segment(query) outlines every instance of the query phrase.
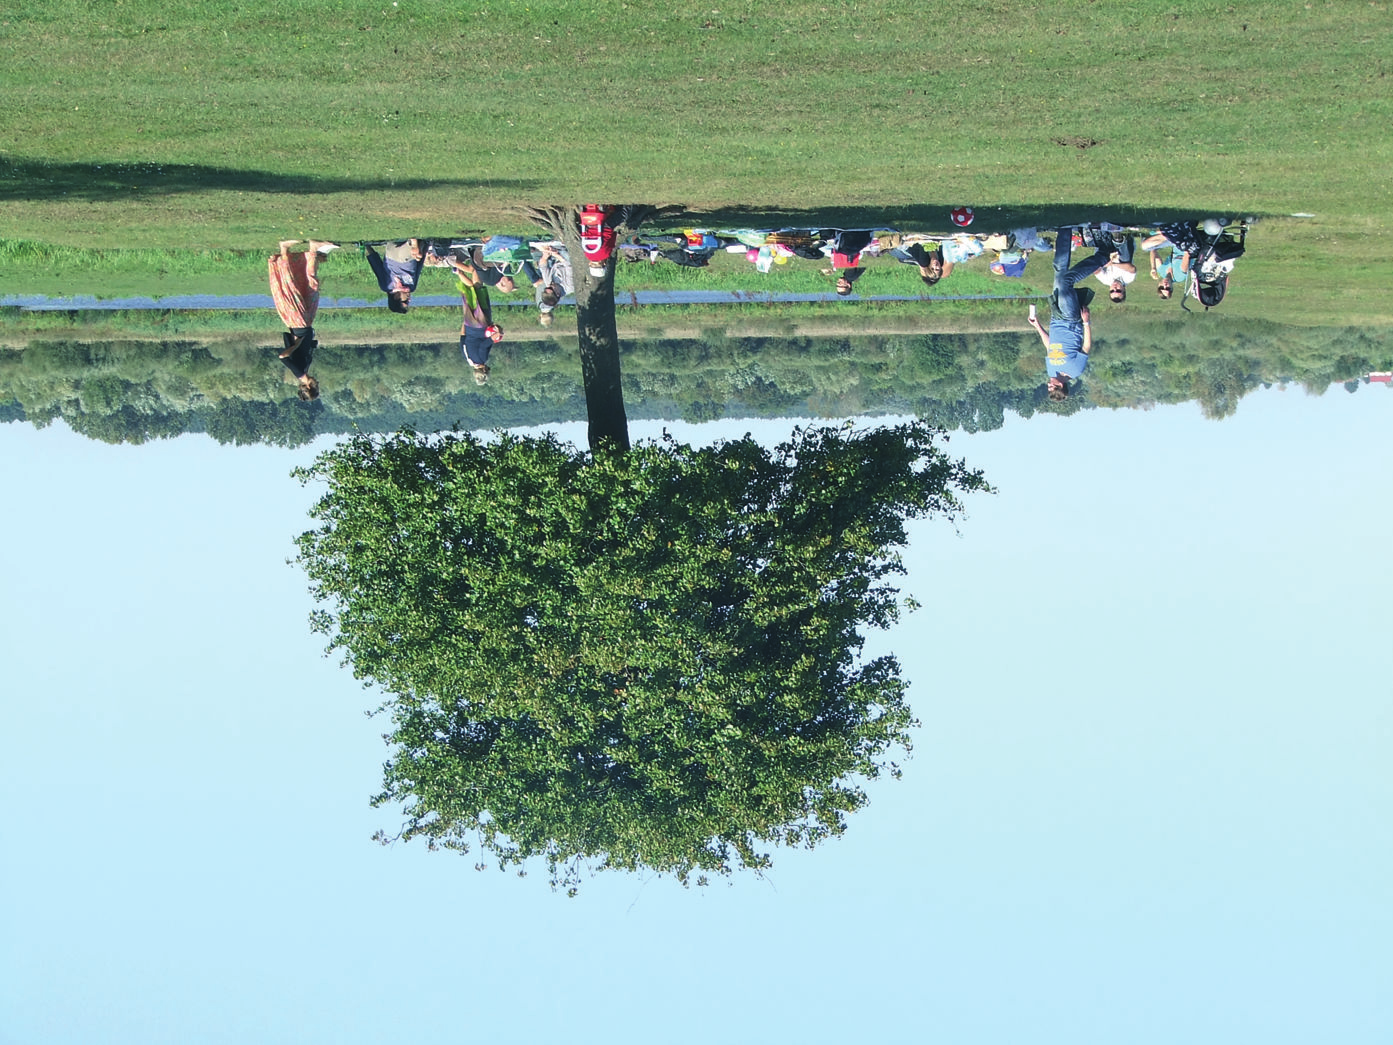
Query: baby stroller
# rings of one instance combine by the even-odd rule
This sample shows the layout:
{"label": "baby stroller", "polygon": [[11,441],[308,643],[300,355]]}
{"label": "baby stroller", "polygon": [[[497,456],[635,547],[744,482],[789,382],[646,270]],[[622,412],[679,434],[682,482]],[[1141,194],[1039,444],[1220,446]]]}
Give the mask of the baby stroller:
{"label": "baby stroller", "polygon": [[1246,237],[1250,222],[1246,220],[1230,223],[1225,220],[1212,220],[1193,226],[1194,241],[1191,265],[1192,278],[1182,299],[1182,308],[1191,312],[1185,299],[1192,296],[1207,310],[1219,304],[1226,295],[1228,277],[1237,259],[1244,254]]}

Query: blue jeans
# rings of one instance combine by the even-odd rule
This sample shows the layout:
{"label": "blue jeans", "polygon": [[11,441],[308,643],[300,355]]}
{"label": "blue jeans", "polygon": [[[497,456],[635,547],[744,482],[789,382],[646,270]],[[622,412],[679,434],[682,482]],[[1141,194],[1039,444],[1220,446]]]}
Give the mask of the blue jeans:
{"label": "blue jeans", "polygon": [[1055,275],[1052,302],[1052,319],[1072,324],[1081,322],[1081,304],[1076,284],[1097,272],[1108,264],[1113,249],[1110,244],[1098,247],[1094,254],[1071,268],[1069,264],[1071,253],[1072,227],[1064,227],[1057,230],[1054,258]]}

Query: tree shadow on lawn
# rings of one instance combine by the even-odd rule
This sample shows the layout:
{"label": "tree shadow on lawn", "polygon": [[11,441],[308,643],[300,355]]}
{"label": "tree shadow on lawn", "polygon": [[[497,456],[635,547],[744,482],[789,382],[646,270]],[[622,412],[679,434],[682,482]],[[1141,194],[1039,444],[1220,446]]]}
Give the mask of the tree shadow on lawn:
{"label": "tree shadow on lawn", "polygon": [[396,193],[445,188],[507,189],[524,192],[537,186],[533,179],[357,179],[151,162],[95,164],[45,161],[0,155],[0,201],[73,199],[91,202],[206,191],[226,191],[310,195],[378,191]]}
{"label": "tree shadow on lawn", "polygon": [[[799,209],[729,207],[685,212],[682,220],[705,227],[798,228],[893,228],[909,231],[957,231],[948,215],[962,203],[926,203],[906,206],[834,206]],[[1082,201],[1063,204],[977,207],[971,232],[993,232],[1026,227],[1051,228],[1104,221],[1147,227],[1171,222],[1196,220],[1212,216],[1230,219],[1253,216],[1256,212],[1237,213],[1201,203],[1181,210],[1173,207],[1141,207],[1130,204]]]}

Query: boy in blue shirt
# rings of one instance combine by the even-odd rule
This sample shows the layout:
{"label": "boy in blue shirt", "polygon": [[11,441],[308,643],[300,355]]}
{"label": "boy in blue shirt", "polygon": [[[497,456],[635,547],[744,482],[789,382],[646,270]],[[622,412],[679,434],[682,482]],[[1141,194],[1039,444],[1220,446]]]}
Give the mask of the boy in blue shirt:
{"label": "boy in blue shirt", "polygon": [[1113,245],[1103,239],[1093,255],[1070,268],[1072,227],[1061,227],[1057,234],[1054,257],[1055,276],[1050,325],[1047,332],[1036,317],[1035,306],[1031,306],[1028,321],[1040,337],[1046,349],[1047,389],[1051,401],[1063,401],[1069,393],[1071,380],[1080,377],[1086,367],[1091,346],[1091,322],[1087,306],[1093,295],[1092,289],[1079,289],[1076,284],[1108,265]]}

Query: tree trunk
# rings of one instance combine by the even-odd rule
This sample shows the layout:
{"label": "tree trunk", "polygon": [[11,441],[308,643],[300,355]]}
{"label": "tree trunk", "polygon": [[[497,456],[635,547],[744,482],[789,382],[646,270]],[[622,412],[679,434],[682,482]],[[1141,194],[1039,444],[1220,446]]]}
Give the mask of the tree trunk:
{"label": "tree trunk", "polygon": [[614,257],[607,261],[604,276],[593,276],[581,248],[577,221],[572,219],[562,231],[574,274],[577,324],[583,384],[587,408],[589,446],[592,452],[606,450],[623,452],[631,448],[622,390],[621,370],[614,293]]}
{"label": "tree trunk", "polygon": [[[579,208],[574,206],[549,206],[530,210],[529,217],[565,244],[574,276],[583,385],[587,407],[589,448],[593,451],[628,451],[630,442],[622,390],[621,371],[614,294],[614,274],[618,251],[607,261],[603,276],[593,276],[580,245]],[[615,230],[617,242],[636,229],[648,216],[682,210],[678,207],[659,208],[631,205],[617,208],[619,223]]]}

